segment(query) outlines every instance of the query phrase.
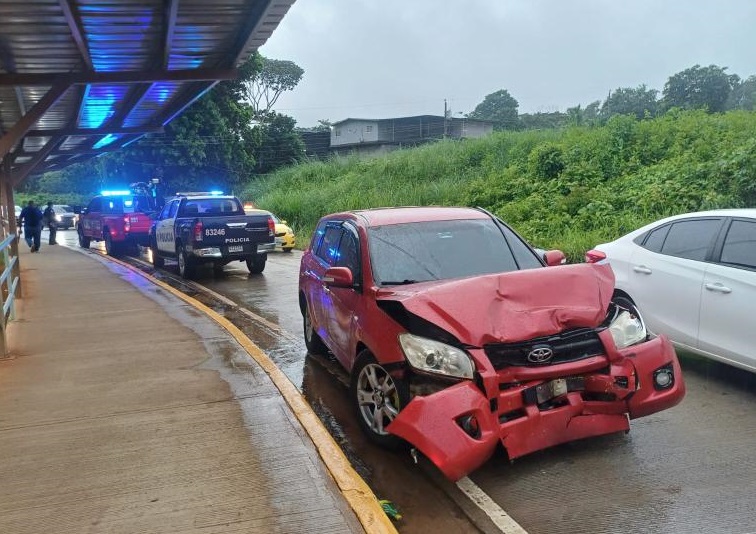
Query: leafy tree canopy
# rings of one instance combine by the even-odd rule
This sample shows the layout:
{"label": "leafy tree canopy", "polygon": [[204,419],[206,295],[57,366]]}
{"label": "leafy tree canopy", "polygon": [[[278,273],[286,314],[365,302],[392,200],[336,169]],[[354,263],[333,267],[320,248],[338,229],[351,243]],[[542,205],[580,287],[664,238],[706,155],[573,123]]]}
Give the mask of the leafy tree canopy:
{"label": "leafy tree canopy", "polygon": [[467,116],[472,119],[486,120],[493,122],[495,129],[502,130],[512,130],[517,129],[519,124],[518,115],[518,102],[507,90],[503,89],[486,96],[482,102]]}
{"label": "leafy tree canopy", "polygon": [[602,118],[607,119],[615,115],[626,114],[633,115],[638,119],[656,116],[658,104],[658,91],[653,89],[648,89],[644,84],[634,88],[619,88],[609,94],[609,95],[602,105],[600,112]]}
{"label": "leafy tree canopy", "polygon": [[261,67],[248,78],[244,80],[244,96],[251,105],[254,119],[260,122],[264,122],[269,118],[269,114],[276,102],[283,93],[294,89],[300,81],[304,73],[303,69],[291,61],[270,59],[260,56]]}
{"label": "leafy tree canopy", "polygon": [[706,67],[695,65],[670,77],[664,86],[663,98],[666,108],[678,107],[686,109],[693,109],[706,108],[710,112],[721,112],[725,110],[725,105],[732,90],[739,82],[739,77],[735,75],[729,75],[725,72],[727,68],[714,65]]}

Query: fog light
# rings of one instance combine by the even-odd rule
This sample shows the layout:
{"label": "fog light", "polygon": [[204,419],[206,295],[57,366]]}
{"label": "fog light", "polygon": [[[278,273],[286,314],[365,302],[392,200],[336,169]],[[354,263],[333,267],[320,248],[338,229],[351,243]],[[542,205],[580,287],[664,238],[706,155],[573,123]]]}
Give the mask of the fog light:
{"label": "fog light", "polygon": [[670,364],[660,368],[655,371],[653,376],[654,380],[654,385],[655,389],[660,390],[667,389],[673,386],[674,382],[674,375]]}
{"label": "fog light", "polygon": [[479,423],[477,419],[474,415],[468,415],[463,417],[458,421],[462,429],[470,436],[476,439],[480,439],[481,432]]}

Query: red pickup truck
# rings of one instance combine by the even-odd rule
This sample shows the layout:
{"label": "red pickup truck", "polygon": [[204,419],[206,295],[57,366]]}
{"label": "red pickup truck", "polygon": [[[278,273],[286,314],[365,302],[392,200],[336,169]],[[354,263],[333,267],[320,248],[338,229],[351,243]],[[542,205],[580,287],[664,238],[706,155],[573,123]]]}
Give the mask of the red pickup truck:
{"label": "red pickup truck", "polygon": [[152,223],[152,219],[149,214],[154,211],[154,204],[149,196],[126,191],[104,191],[89,202],[88,206],[81,211],[78,227],[78,233],[79,245],[84,248],[88,248],[91,241],[104,241],[107,254],[113,256],[137,250],[138,245],[148,246],[149,242],[149,233]]}

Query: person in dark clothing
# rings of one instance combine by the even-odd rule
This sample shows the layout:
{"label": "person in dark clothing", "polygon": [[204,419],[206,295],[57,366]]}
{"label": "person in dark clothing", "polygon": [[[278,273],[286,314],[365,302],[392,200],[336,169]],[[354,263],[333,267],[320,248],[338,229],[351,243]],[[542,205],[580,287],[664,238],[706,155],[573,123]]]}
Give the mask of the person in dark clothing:
{"label": "person in dark clothing", "polygon": [[41,235],[43,215],[40,209],[30,200],[27,206],[22,209],[18,221],[19,228],[23,223],[24,236],[27,243],[31,248],[31,252],[38,252],[41,244]]}
{"label": "person in dark clothing", "polygon": [[56,245],[56,237],[57,225],[56,216],[52,202],[48,202],[47,206],[43,213],[43,226],[47,225],[49,229],[49,245]]}

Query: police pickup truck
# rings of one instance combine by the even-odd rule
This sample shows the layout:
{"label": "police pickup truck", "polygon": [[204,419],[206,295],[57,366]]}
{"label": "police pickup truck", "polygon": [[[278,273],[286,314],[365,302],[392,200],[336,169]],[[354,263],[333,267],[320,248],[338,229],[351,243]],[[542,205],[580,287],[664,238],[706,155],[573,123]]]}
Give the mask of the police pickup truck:
{"label": "police pickup truck", "polygon": [[270,215],[246,215],[242,205],[236,197],[212,192],[208,193],[180,193],[168,201],[152,223],[149,238],[152,260],[155,267],[162,268],[165,258],[177,259],[180,276],[191,279],[198,264],[211,263],[216,272],[222,272],[224,265],[233,261],[245,261],[250,273],[256,274],[264,271],[268,251],[274,248],[275,225]]}

